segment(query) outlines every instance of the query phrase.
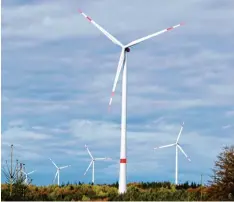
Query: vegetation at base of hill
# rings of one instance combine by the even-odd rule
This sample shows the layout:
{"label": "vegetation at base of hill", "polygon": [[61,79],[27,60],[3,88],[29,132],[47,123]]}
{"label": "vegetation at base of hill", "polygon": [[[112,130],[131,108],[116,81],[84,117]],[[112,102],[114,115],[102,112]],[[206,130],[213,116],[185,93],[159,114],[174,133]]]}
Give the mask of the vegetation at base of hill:
{"label": "vegetation at base of hill", "polygon": [[18,201],[22,200],[27,201],[73,201],[71,200],[80,201],[87,201],[91,200],[104,201],[158,201],[197,201],[204,200],[223,201],[234,200],[234,146],[229,147],[225,147],[221,153],[218,156],[214,166],[212,178],[208,186],[204,186],[194,183],[189,184],[188,182],[176,186],[168,182],[151,182],[129,183],[127,189],[127,193],[119,195],[118,192],[118,183],[107,185],[95,185],[79,183],[72,184],[68,183],[60,186],[55,185],[45,186],[25,185],[22,180],[20,181],[15,181],[12,187],[12,191],[10,196],[10,183],[2,184],[2,200],[9,200]]}
{"label": "vegetation at base of hill", "polygon": [[[2,200],[17,200],[32,201],[36,200],[45,201],[69,201],[73,200],[78,201],[78,200],[87,201],[89,200],[108,201],[144,200],[146,201],[151,200],[200,200],[200,185],[192,184],[185,183],[178,186],[173,185],[168,182],[157,183],[156,182],[146,183],[132,183],[128,184],[127,193],[120,195],[118,193],[117,183],[110,185],[101,185],[81,184],[83,183],[75,184],[69,184],[58,186],[59,185],[41,186],[27,185],[19,184],[14,184],[12,194],[13,195],[9,196],[9,185],[5,184],[2,185]],[[205,198],[206,188],[203,188],[203,201]]]}

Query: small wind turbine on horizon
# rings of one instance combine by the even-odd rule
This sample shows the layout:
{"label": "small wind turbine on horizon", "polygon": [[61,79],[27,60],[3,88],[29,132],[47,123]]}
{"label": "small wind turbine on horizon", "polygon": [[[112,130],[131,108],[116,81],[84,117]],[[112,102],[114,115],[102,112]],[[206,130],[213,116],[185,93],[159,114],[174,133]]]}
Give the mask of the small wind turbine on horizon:
{"label": "small wind turbine on horizon", "polygon": [[91,158],[91,161],[84,174],[85,176],[87,172],[91,166],[92,165],[93,165],[92,170],[92,182],[94,185],[94,175],[95,175],[94,171],[94,167],[95,161],[104,160],[112,160],[112,159],[107,157],[101,158],[94,158],[89,150],[87,145],[85,145],[85,147],[87,150]]}
{"label": "small wind turbine on horizon", "polygon": [[37,170],[34,170],[28,173],[24,172],[26,171],[21,171],[24,173],[25,177],[24,183],[27,185],[29,184],[28,179],[28,175],[29,175],[35,172]]}
{"label": "small wind turbine on horizon", "polygon": [[92,24],[98,29],[108,38],[115,44],[121,47],[121,52],[115,77],[114,82],[112,89],[111,97],[109,103],[109,110],[112,103],[112,101],[120,74],[122,69],[123,74],[122,75],[122,100],[121,121],[121,138],[120,143],[121,141],[120,152],[120,160],[119,183],[119,187],[118,189],[119,193],[125,193],[127,190],[126,174],[127,170],[126,168],[127,160],[126,151],[127,147],[126,138],[126,131],[127,109],[127,55],[130,51],[130,48],[144,41],[164,33],[170,31],[175,28],[180,27],[183,23],[176,25],[160,31],[141,38],[133,41],[129,43],[126,45],[124,45],[112,35],[99,25],[92,19],[84,13],[79,8],[78,12],[82,15]]}
{"label": "small wind turbine on horizon", "polygon": [[191,160],[188,156],[184,151],[180,145],[179,143],[179,139],[181,135],[184,125],[184,121],[181,125],[181,127],[175,143],[167,145],[161,146],[154,148],[155,149],[160,149],[162,148],[175,146],[176,148],[175,163],[175,183],[177,186],[178,182],[178,149],[182,152],[187,159],[188,161],[192,161]]}
{"label": "small wind turbine on horizon", "polygon": [[51,158],[49,158],[56,168],[57,169],[53,182],[55,182],[57,176],[58,176],[57,180],[59,180],[57,182],[59,187],[60,172],[60,170],[71,166],[72,165],[68,165],[60,167],[59,167],[53,162]]}

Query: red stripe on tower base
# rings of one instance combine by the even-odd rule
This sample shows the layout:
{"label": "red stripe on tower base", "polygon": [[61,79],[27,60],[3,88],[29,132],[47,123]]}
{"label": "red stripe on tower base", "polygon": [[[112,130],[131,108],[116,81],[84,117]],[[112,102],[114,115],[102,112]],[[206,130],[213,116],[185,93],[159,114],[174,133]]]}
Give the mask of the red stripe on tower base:
{"label": "red stripe on tower base", "polygon": [[120,159],[120,163],[127,163],[127,159]]}

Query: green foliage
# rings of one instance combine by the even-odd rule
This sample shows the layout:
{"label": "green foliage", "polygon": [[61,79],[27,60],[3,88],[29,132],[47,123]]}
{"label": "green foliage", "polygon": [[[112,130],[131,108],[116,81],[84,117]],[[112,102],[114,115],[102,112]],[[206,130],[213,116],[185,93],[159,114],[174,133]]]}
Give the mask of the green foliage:
{"label": "green foliage", "polygon": [[176,192],[176,185],[172,184],[174,185],[171,185],[171,190],[172,192]]}
{"label": "green foliage", "polygon": [[[164,182],[160,183],[153,182],[151,183],[132,183],[128,185],[127,189],[127,193],[119,195],[118,190],[114,184],[110,185],[93,185],[80,183],[72,184],[68,183],[61,186],[54,185],[46,186],[37,186],[31,185],[27,186],[22,183],[16,184],[13,188],[13,193],[11,197],[9,197],[9,185],[5,184],[2,188],[2,200],[25,200],[55,201],[69,201],[73,200],[78,201],[102,200],[117,201],[143,201],[147,201],[168,200],[166,201],[175,200],[200,200],[200,192],[198,188],[192,188],[191,184],[187,184],[188,189],[184,189],[182,185],[176,186],[168,182]],[[205,199],[205,192],[204,197]]]}
{"label": "green foliage", "polygon": [[85,195],[83,195],[82,200],[83,201],[89,201],[91,199]]}
{"label": "green foliage", "polygon": [[27,199],[26,196],[28,192],[28,188],[23,182],[23,180],[18,180],[13,184],[12,185],[12,193],[10,194],[11,185],[10,184],[6,184],[6,185],[2,191],[2,200],[11,200],[16,201],[14,200],[20,201],[18,200],[23,200]]}

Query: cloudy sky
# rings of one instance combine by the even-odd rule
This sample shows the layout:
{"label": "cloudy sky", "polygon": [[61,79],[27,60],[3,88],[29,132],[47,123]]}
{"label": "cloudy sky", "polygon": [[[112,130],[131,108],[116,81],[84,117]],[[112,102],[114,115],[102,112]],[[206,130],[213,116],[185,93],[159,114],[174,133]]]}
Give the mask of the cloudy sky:
{"label": "cloudy sky", "polygon": [[10,144],[15,144],[14,157],[25,163],[27,171],[38,170],[32,177],[35,184],[51,184],[55,173],[55,168],[47,158],[51,157],[59,166],[70,164],[73,166],[61,171],[61,181],[91,181],[91,170],[83,177],[84,172],[89,163],[90,159],[84,147],[86,143],[95,157],[112,157],[112,161],[96,162],[95,179],[97,183],[110,183],[118,180],[120,140],[121,81],[118,84],[111,113],[108,113],[108,102],[121,49],[103,35],[77,12],[79,7],[124,44],[141,37],[185,21],[185,26],[156,37],[132,48],[128,56],[128,106],[127,135],[128,181],[160,181],[165,180],[174,181],[175,159],[175,147],[154,151],[153,147],[175,142],[181,124],[183,120],[185,124],[180,143],[193,162],[188,162],[180,152],[179,157],[179,181],[199,181],[202,172],[206,181],[216,158],[224,145],[229,145],[234,142],[234,39],[234,0],[201,0],[179,1],[167,0],[163,1],[155,0],[142,1],[138,0],[120,1],[109,0],[90,1],[72,0],[3,0],[2,5],[2,163],[10,158]]}

